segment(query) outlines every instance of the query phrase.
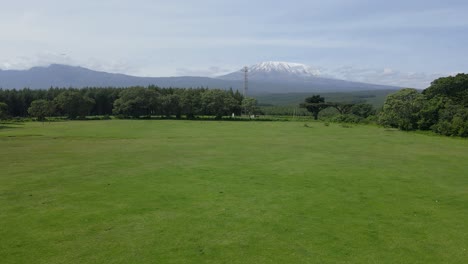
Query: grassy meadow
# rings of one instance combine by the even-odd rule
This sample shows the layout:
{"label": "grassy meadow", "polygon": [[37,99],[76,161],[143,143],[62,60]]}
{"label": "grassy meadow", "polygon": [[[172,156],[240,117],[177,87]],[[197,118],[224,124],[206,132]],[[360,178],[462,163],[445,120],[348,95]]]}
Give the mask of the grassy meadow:
{"label": "grassy meadow", "polygon": [[8,124],[0,126],[0,263],[244,263],[467,263],[468,256],[468,140],[392,130],[371,126],[344,127],[338,124],[325,125],[317,122],[262,122],[119,120]]}

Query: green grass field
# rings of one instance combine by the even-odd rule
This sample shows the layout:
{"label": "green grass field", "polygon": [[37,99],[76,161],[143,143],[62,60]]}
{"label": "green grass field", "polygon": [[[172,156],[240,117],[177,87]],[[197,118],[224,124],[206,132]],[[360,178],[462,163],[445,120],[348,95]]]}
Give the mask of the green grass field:
{"label": "green grass field", "polygon": [[113,121],[35,122],[0,127],[0,263],[268,263],[468,263],[468,140],[390,130],[369,126],[345,128],[338,124],[325,126],[321,123],[277,122],[154,121]]}

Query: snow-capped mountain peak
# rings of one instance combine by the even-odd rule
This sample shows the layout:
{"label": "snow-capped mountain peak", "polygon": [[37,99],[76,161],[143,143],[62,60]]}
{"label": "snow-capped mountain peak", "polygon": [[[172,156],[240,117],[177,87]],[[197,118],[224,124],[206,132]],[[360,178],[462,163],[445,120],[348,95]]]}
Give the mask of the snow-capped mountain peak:
{"label": "snow-capped mountain peak", "polygon": [[258,64],[252,65],[249,69],[252,73],[259,72],[278,72],[294,74],[295,75],[312,77],[321,75],[320,70],[316,69],[304,64],[296,63],[285,62],[273,61],[269,61],[267,62],[263,62]]}
{"label": "snow-capped mountain peak", "polygon": [[[287,62],[272,61],[268,61],[249,66],[249,80],[266,81],[289,81],[293,80],[295,81],[315,78],[321,76],[322,74],[320,70],[309,66],[304,64]],[[242,70],[241,70],[219,77],[220,79],[231,80],[241,80],[244,78],[244,74]]]}

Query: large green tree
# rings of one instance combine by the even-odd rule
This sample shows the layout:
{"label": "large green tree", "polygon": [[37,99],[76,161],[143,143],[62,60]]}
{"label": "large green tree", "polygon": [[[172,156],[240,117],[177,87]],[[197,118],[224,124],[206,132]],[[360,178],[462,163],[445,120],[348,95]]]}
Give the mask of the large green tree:
{"label": "large green tree", "polygon": [[351,113],[351,110],[354,105],[355,105],[354,103],[340,102],[334,102],[332,103],[328,103],[327,105],[334,108],[338,111],[340,115],[348,114]]}
{"label": "large green tree", "polygon": [[326,103],[325,104],[325,99],[319,95],[314,95],[306,98],[304,103],[300,104],[301,109],[302,108],[306,108],[309,112],[311,112],[314,117],[315,121],[316,119],[317,121],[320,111],[330,106]]}
{"label": "large green tree", "polygon": [[221,119],[223,116],[232,114],[239,105],[237,100],[231,96],[228,92],[218,89],[208,90],[204,91],[201,98],[202,102],[202,106],[204,113],[210,115],[214,115],[217,119]]}
{"label": "large green tree", "polygon": [[420,109],[418,113],[418,119],[417,123],[419,129],[424,130],[428,130],[432,129],[434,125],[438,123],[441,111],[442,111],[448,106],[452,104],[452,101],[448,97],[442,96],[436,96],[432,98],[424,100]]}
{"label": "large green tree", "polygon": [[79,91],[73,90],[68,90],[61,93],[54,99],[54,102],[62,114],[67,115],[69,119],[74,119],[77,117],[84,117],[89,114],[94,105],[95,101],[87,96],[82,95]]}
{"label": "large green tree", "polygon": [[8,115],[8,105],[6,103],[2,102],[0,102],[0,120],[5,119]]}
{"label": "large green tree", "polygon": [[447,102],[444,106],[439,112],[438,122],[430,128],[435,132],[444,135],[449,136],[453,136],[468,137],[468,108],[461,105],[453,104],[451,102]]}
{"label": "large green tree", "polygon": [[459,74],[455,76],[444,77],[434,80],[428,88],[423,91],[423,93],[427,98],[431,99],[438,96],[446,97],[452,100],[454,104],[461,105],[468,108],[468,74]]}
{"label": "large green tree", "polygon": [[162,114],[166,115],[168,117],[172,115],[176,115],[176,118],[180,118],[182,113],[181,98],[179,94],[169,94],[161,96],[161,104]]}
{"label": "large green tree", "polygon": [[363,103],[359,103],[354,105],[353,105],[350,110],[350,113],[357,116],[364,118],[367,118],[372,115],[375,115],[376,112],[374,108],[371,104]]}
{"label": "large green tree", "polygon": [[157,113],[160,101],[160,95],[157,91],[153,89],[149,89],[141,87],[135,87],[122,90],[120,94],[120,98],[114,102],[114,114],[122,115],[127,116],[131,116],[137,118],[141,116],[149,116],[153,114]]}
{"label": "large green tree", "polygon": [[229,95],[236,100],[237,104],[237,107],[234,108],[232,112],[233,113],[236,115],[241,115],[243,110],[244,112],[245,110],[242,105],[244,100],[244,96],[237,90],[234,92],[231,87],[231,89],[229,91]]}
{"label": "large green tree", "polygon": [[32,102],[30,107],[28,108],[28,112],[31,116],[35,117],[40,121],[44,121],[46,117],[51,116],[55,113],[55,106],[53,102],[42,99],[40,99]]}
{"label": "large green tree", "polygon": [[185,89],[181,95],[182,114],[186,116],[188,120],[189,119],[193,119],[199,114],[202,112],[202,101],[201,97],[202,93],[205,90],[199,89]]}
{"label": "large green tree", "polygon": [[91,111],[92,115],[108,115],[112,114],[113,106],[114,102],[118,99],[121,88],[87,88],[83,89],[83,93],[88,97],[94,99],[95,103]]}
{"label": "large green tree", "polygon": [[398,128],[402,130],[413,130],[418,128],[419,112],[423,107],[425,98],[418,90],[414,89],[406,88],[408,89],[403,89],[395,93],[388,96],[384,104],[383,110],[380,114],[379,120],[380,124],[385,126]]}
{"label": "large green tree", "polygon": [[253,115],[257,114],[260,110],[258,106],[258,103],[256,99],[251,97],[244,97],[242,101],[242,108],[245,112],[245,113],[249,115]]}

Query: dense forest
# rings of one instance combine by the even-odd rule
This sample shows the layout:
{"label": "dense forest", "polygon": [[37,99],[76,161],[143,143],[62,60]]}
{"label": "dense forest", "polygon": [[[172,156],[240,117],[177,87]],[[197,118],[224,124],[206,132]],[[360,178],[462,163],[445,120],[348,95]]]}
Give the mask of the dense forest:
{"label": "dense forest", "polygon": [[415,89],[403,89],[395,93],[388,96],[385,103],[382,111],[379,116],[379,123],[385,126],[398,128],[402,130],[431,130],[437,133],[449,136],[455,136],[468,137],[468,74],[458,74],[457,76],[440,78],[432,82],[431,86],[421,92]]}
{"label": "dense forest", "polygon": [[431,130],[442,135],[453,136],[468,137],[468,74],[458,74],[457,76],[440,78],[432,82],[430,87],[421,92],[415,89],[403,89],[392,94],[387,97],[382,110],[378,113],[368,104],[359,104],[342,102],[338,103],[334,102],[326,102],[324,97],[318,95],[314,95],[306,98],[304,102],[300,106],[308,110],[317,120],[322,111],[326,109],[334,108],[338,114],[328,118],[331,121],[353,123],[360,123],[366,120],[372,120],[386,127],[392,127],[407,131],[412,130]]}
{"label": "dense forest", "polygon": [[85,88],[81,89],[65,88],[51,88],[47,90],[33,90],[29,89],[15,90],[0,90],[0,114],[4,117],[35,117],[41,120],[50,116],[65,116],[71,119],[81,118],[87,116],[96,116],[115,115],[121,117],[138,117],[155,115],[180,118],[183,116],[190,119],[200,115],[206,115],[218,117],[234,114],[239,116],[242,112],[248,114],[258,114],[257,101],[252,98],[246,98],[237,91],[199,88],[195,89],[161,88],[154,86],[148,87],[110,88]]}

